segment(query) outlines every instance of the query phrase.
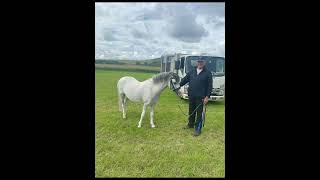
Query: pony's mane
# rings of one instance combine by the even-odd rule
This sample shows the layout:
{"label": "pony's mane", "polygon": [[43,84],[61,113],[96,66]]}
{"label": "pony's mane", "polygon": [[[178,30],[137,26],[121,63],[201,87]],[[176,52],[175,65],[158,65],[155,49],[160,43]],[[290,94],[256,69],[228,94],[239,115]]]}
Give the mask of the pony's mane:
{"label": "pony's mane", "polygon": [[170,72],[164,72],[157,74],[152,77],[152,79],[155,84],[160,83],[166,81],[167,81],[170,76]]}

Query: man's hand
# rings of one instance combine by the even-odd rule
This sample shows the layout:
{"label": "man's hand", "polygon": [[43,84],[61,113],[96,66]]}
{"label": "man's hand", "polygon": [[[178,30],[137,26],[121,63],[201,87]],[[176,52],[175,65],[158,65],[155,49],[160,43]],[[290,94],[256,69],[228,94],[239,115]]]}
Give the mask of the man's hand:
{"label": "man's hand", "polygon": [[208,96],[206,96],[203,101],[205,105],[208,103]]}

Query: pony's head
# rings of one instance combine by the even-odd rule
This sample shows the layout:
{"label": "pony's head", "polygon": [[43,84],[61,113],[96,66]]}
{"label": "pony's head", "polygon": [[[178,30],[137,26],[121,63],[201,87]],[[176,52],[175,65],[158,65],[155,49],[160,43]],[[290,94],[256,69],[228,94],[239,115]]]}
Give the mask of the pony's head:
{"label": "pony's head", "polygon": [[180,82],[180,78],[179,78],[178,74],[174,73],[175,72],[169,72],[170,76],[170,80],[173,79],[175,80],[175,83],[179,83]]}

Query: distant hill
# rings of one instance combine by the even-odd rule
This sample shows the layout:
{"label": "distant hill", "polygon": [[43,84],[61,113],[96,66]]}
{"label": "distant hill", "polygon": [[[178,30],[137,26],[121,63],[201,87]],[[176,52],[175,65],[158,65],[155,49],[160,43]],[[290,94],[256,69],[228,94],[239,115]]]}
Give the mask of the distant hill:
{"label": "distant hill", "polygon": [[[150,59],[141,61],[142,62],[143,62],[144,65],[151,66],[160,67],[161,65],[161,59],[160,58],[156,58],[154,59]],[[135,62],[137,63],[140,62],[140,61]]]}
{"label": "distant hill", "polygon": [[95,62],[95,67],[96,69],[107,70],[115,70],[128,71],[147,72],[157,73],[160,72],[161,63],[161,59],[159,58],[154,58],[156,59],[138,60],[123,60],[103,59],[96,59]]}
{"label": "distant hill", "polygon": [[96,59],[95,62],[95,64],[127,64],[125,63],[120,61],[114,60],[108,60],[100,59]]}
{"label": "distant hill", "polygon": [[110,64],[127,65],[125,64],[133,65],[150,66],[156,67],[160,67],[161,65],[161,59],[159,58],[154,58],[156,59],[139,60],[117,60],[101,59],[97,59],[95,60],[95,64]]}

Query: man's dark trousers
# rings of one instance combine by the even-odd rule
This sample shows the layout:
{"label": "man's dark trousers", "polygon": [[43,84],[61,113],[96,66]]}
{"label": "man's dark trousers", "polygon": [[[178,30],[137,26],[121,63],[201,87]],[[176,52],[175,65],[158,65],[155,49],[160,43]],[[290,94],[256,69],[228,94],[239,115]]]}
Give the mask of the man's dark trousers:
{"label": "man's dark trousers", "polygon": [[[189,95],[189,121],[188,126],[191,127],[195,127],[195,130],[198,130],[199,127],[199,129],[199,133],[200,132],[202,127],[200,127],[199,126],[201,121],[202,121],[203,104],[203,97],[190,97]],[[199,107],[198,108],[194,114],[190,116],[190,115],[197,107]],[[201,104],[200,107],[197,106],[200,104]],[[196,122],[195,120],[196,117]]]}

